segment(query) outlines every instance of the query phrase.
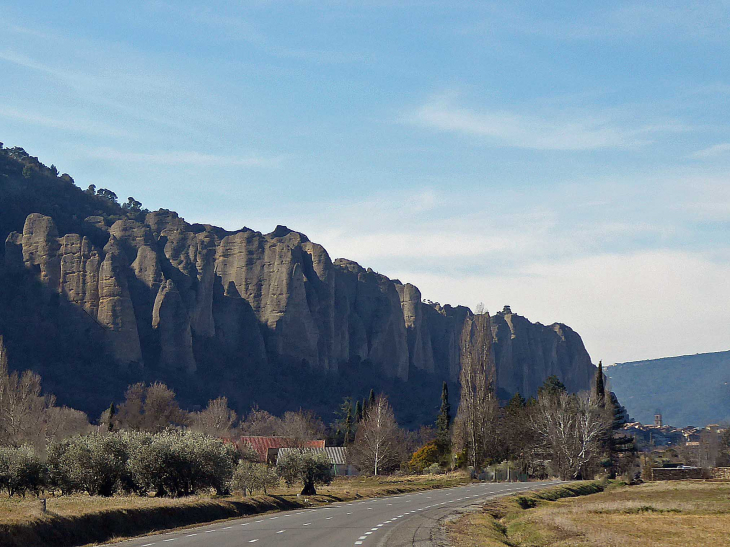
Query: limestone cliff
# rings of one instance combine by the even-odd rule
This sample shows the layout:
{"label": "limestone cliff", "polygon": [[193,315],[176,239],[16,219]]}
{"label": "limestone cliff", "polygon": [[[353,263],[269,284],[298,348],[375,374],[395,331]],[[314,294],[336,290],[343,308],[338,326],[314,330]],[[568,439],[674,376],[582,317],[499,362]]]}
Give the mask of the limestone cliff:
{"label": "limestone cliff", "polygon": [[[295,366],[333,374],[364,362],[379,376],[407,381],[413,375],[427,375],[456,382],[459,374],[459,342],[466,319],[473,313],[467,308],[423,302],[417,286],[403,284],[343,258],[333,262],[324,248],[302,234],[279,225],[270,235],[245,228],[233,233],[209,225],[190,225],[172,211],[160,210],[139,221],[126,218],[107,226],[100,217],[89,217],[87,224],[108,234],[106,244],[100,249],[78,234],[60,236],[52,218],[35,213],[27,217],[22,234],[14,232],[7,237],[5,259],[7,266],[30,268],[50,291],[63,295],[68,305],[79,307],[98,325],[109,354],[124,368],[132,363],[191,374],[201,369],[196,356],[196,346],[218,347],[243,360],[229,366]],[[548,375],[556,374],[572,391],[587,388],[595,369],[578,335],[567,326],[533,324],[506,308],[492,318],[497,382],[503,396],[516,391],[530,396]]]}

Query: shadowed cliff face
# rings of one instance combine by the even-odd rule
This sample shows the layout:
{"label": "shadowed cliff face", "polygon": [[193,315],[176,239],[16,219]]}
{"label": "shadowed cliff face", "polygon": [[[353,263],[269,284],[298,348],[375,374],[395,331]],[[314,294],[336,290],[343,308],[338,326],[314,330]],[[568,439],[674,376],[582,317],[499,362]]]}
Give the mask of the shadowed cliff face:
{"label": "shadowed cliff face", "polygon": [[[343,258],[332,262],[325,249],[301,234],[280,226],[268,235],[246,229],[232,233],[210,226],[190,225],[173,212],[163,210],[148,214],[143,222],[123,218],[107,227],[98,216],[86,221],[109,234],[104,249],[97,248],[85,237],[70,233],[60,237],[52,218],[36,213],[28,215],[22,233],[12,232],[6,240],[5,261],[8,268],[28,268],[52,291],[60,293],[70,305],[81,308],[96,325],[108,352],[120,366],[145,365],[162,370],[192,373],[205,368],[205,359],[196,358],[196,344],[223,348],[230,354],[239,355],[246,366],[294,366],[332,374],[364,362],[382,377],[408,381],[412,375],[427,375],[456,382],[459,374],[459,341],[466,320],[473,315],[468,308],[424,303],[416,286],[400,283]],[[532,395],[547,376],[556,374],[572,391],[588,388],[594,369],[578,335],[565,325],[536,325],[506,309],[492,319],[497,382],[503,396],[516,392]]]}

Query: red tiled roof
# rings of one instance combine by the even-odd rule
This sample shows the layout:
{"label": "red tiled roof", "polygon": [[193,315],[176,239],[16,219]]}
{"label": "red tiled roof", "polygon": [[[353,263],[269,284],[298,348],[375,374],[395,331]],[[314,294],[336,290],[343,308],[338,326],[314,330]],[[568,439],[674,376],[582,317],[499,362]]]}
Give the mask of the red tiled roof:
{"label": "red tiled roof", "polygon": [[[297,444],[291,439],[286,437],[272,436],[242,436],[232,441],[239,449],[243,449],[247,444],[259,454],[259,458],[261,462],[266,462],[269,449],[290,448],[296,448]],[[325,448],[325,440],[304,441],[303,446],[309,448]]]}

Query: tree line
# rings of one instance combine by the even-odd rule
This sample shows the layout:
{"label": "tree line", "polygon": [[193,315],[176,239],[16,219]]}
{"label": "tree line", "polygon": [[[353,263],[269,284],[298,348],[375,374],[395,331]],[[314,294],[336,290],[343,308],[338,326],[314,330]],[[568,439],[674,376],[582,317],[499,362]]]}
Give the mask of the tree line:
{"label": "tree line", "polygon": [[[605,389],[601,367],[591,392],[571,395],[557,377],[548,378],[535,397],[526,400],[518,393],[503,407],[496,396],[489,315],[483,312],[470,318],[461,341],[460,403],[453,419],[447,383],[443,384],[440,407],[432,425],[413,433],[399,427],[387,396],[373,392],[362,399],[345,398],[335,421],[327,425],[312,412],[301,410],[276,416],[256,407],[240,418],[228,405],[226,397],[211,400],[203,410],[188,412],[179,407],[173,391],[161,383],[129,385],[121,404],[111,404],[92,427],[85,413],[56,405],[54,397],[41,394],[41,377],[31,372],[9,372],[5,348],[0,337],[0,484],[10,495],[52,489],[65,493],[84,492],[94,495],[110,495],[117,492],[151,493],[161,496],[181,496],[208,490],[222,494],[234,490],[266,492],[283,481],[287,484],[301,483],[305,494],[314,492],[316,484],[327,484],[331,479],[329,459],[304,449],[308,440],[327,438],[328,445],[348,446],[348,462],[365,474],[380,475],[396,472],[437,473],[458,468],[470,468],[476,473],[486,466],[508,461],[519,474],[534,476],[559,476],[564,479],[586,478],[604,470],[613,474],[629,471],[635,459],[633,444],[616,433],[628,416],[613,395]],[[237,450],[229,440],[242,435],[284,436],[301,449],[283,456],[275,468],[259,462],[257,453]]]}

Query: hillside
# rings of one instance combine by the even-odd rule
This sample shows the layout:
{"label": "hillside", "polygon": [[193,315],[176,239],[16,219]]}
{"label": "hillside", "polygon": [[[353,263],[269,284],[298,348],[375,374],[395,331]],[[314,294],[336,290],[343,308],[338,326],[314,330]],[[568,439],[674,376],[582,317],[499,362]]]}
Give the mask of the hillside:
{"label": "hillside", "polygon": [[680,427],[691,425],[702,427],[710,423],[730,422],[730,351],[700,354],[621,363],[605,368],[612,389],[633,418],[643,423],[652,423],[655,412],[662,412],[664,423]]}
{"label": "hillside", "polygon": [[[20,148],[0,149],[0,235],[5,241],[0,279],[0,324],[14,368],[31,368],[42,374],[47,389],[55,393],[60,401],[97,415],[132,382],[162,380],[174,388],[185,405],[193,407],[224,393],[239,412],[255,404],[275,413],[307,406],[329,419],[345,396],[363,397],[372,388],[390,394],[401,422],[412,427],[434,420],[442,381],[449,381],[455,394],[460,367],[459,342],[471,309],[422,301],[418,287],[389,278],[348,259],[331,260],[326,250],[300,233],[280,225],[269,235],[247,228],[231,232],[211,225],[189,224],[175,212],[162,209],[150,213],[133,200],[120,207],[113,192],[103,189],[80,190],[69,175],[60,175]],[[500,397],[506,399],[517,390],[531,396],[546,377],[555,374],[573,391],[588,388],[595,369],[579,335],[565,325],[533,323],[506,308],[492,318],[497,383]]]}

